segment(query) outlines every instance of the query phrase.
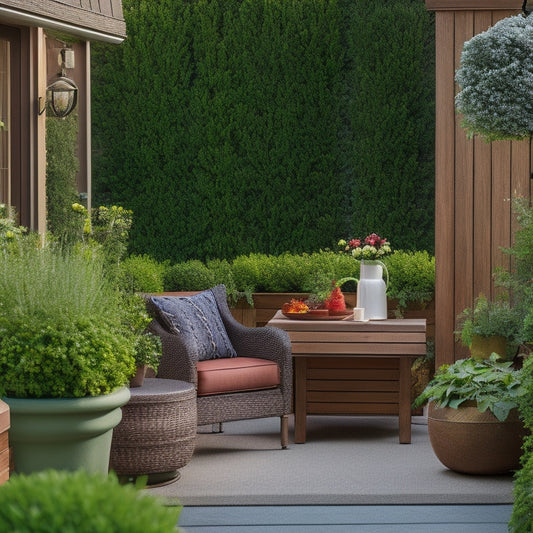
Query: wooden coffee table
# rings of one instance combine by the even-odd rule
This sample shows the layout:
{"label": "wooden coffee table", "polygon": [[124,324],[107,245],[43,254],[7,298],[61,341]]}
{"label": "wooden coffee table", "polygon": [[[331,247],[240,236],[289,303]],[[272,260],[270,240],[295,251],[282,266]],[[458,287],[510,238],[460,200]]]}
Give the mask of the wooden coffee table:
{"label": "wooden coffee table", "polygon": [[395,415],[399,417],[399,443],[411,443],[411,367],[414,359],[426,354],[426,319],[403,319],[356,322],[351,319],[341,320],[302,320],[288,319],[279,311],[267,324],[287,331],[291,340],[294,365],[295,393],[294,403],[295,421],[295,443],[306,443],[306,415]]}

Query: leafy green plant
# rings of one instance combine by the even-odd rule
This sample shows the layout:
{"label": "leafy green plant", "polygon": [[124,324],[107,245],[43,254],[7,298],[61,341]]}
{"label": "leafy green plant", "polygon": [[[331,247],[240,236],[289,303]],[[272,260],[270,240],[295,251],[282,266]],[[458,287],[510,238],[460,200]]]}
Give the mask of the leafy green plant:
{"label": "leafy green plant", "polygon": [[107,262],[114,265],[124,258],[127,249],[129,233],[132,223],[133,211],[125,209],[122,206],[100,207],[92,209],[91,216],[91,238],[102,246],[103,252]]}
{"label": "leafy green plant", "polygon": [[76,153],[78,130],[78,116],[75,112],[61,120],[55,117],[47,117],[46,122],[46,186],[47,218],[48,230],[65,245],[70,245],[79,240],[83,230],[83,222],[71,208],[72,204],[78,201],[79,197],[76,181],[76,177],[79,169],[79,163]]}
{"label": "leafy green plant", "polygon": [[164,275],[164,285],[165,291],[198,291],[207,289],[215,285],[215,279],[213,274],[202,261],[196,260],[190,260],[186,262],[174,264],[167,269]]}
{"label": "leafy green plant", "polygon": [[47,533],[51,532],[78,533],[110,532],[117,533],[175,533],[181,507],[168,507],[152,496],[140,493],[138,489],[131,485],[120,485],[115,475],[90,474],[82,470],[75,472],[49,470],[29,475],[16,475],[0,488],[0,530],[21,533]]}
{"label": "leafy green plant", "polygon": [[[342,286],[344,291],[353,292],[357,289],[354,279],[359,276],[360,263],[348,255],[326,250],[307,254],[295,254],[287,253],[276,256],[256,253],[238,256],[231,262],[224,260],[211,260],[204,263],[198,260],[191,260],[171,266],[166,270],[164,286],[166,291],[189,290],[203,290],[217,283],[224,283],[228,289],[228,294],[234,294],[238,297],[256,292],[297,292],[318,295],[328,295],[331,290],[332,282],[347,278],[352,279]],[[384,259],[390,273],[389,297],[399,299],[402,306],[412,301],[423,302],[431,300],[434,294],[435,272],[435,259],[426,252],[409,252],[397,251]]]}
{"label": "leafy green plant", "polygon": [[124,314],[118,292],[105,276],[102,262],[97,256],[87,257],[73,251],[65,252],[55,246],[49,245],[42,248],[27,246],[14,253],[3,251],[0,263],[0,376],[0,394],[15,397],[76,397],[105,394],[126,383],[134,372],[133,349],[135,338],[123,325]]}
{"label": "leafy green plant", "polygon": [[523,319],[522,327],[519,336],[520,341],[533,343],[533,208],[529,204],[529,199],[516,196],[513,200],[513,211],[516,215],[517,227],[514,236],[514,242],[513,247],[503,250],[513,258],[511,271],[499,270],[496,277],[496,283],[510,290],[513,304],[517,312]]}
{"label": "leafy green plant", "polygon": [[4,204],[0,204],[0,249],[5,251],[9,250],[12,251],[20,245],[23,237],[27,239],[27,229],[16,224],[16,216],[14,207]]}
{"label": "leafy green plant", "polygon": [[468,401],[475,401],[480,412],[485,412],[488,408],[498,420],[502,421],[506,419],[510,411],[518,406],[519,399],[526,394],[527,390],[522,383],[522,372],[513,368],[513,363],[508,361],[501,361],[497,354],[492,354],[490,358],[485,360],[478,360],[470,358],[458,360],[452,365],[444,365],[439,368],[433,379],[419,396],[414,400],[413,407],[419,407],[432,401],[441,407],[457,408]]}
{"label": "leafy green plant", "polygon": [[525,426],[529,433],[525,440],[523,448],[524,452],[521,458],[521,462],[522,468],[515,474],[514,495],[514,502],[512,514],[509,524],[509,531],[512,533],[530,533],[533,529],[533,499],[531,496],[533,492],[533,358],[529,357],[524,362],[522,371],[523,373],[523,382],[528,392],[519,398],[519,412]]}
{"label": "leafy green plant", "polygon": [[122,307],[124,314],[123,324],[129,330],[134,337],[134,358],[137,366],[147,365],[157,371],[162,353],[162,346],[160,337],[148,332],[147,328],[152,319],[147,310],[144,299],[141,295],[134,293],[124,293],[122,297],[123,301]]}
{"label": "leafy green plant", "polygon": [[507,300],[489,301],[485,295],[480,295],[475,301],[473,307],[466,308],[457,318],[457,329],[455,333],[465,346],[470,346],[472,341],[472,336],[477,335],[482,337],[497,336],[502,336],[509,340],[514,340],[518,335],[520,327],[520,318],[516,310],[511,306]]}
{"label": "leafy green plant", "polygon": [[426,251],[407,252],[397,251],[386,257],[383,261],[387,266],[389,273],[389,285],[387,290],[387,294],[389,298],[398,300],[398,304],[401,308],[407,306],[409,302],[416,302],[423,303],[431,301],[434,297],[435,285],[435,258]]}
{"label": "leafy green plant", "polygon": [[158,261],[147,255],[131,255],[121,261],[118,274],[118,283],[121,289],[130,293],[139,292],[154,293],[163,292],[164,288],[163,278],[167,268],[167,265]]}

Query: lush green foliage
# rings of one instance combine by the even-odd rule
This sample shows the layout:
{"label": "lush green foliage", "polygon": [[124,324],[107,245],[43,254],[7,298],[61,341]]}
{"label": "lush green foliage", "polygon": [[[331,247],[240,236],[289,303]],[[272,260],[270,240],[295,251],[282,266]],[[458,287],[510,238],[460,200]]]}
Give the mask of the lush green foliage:
{"label": "lush green foliage", "polygon": [[520,316],[524,318],[522,329],[519,336],[522,341],[533,342],[533,209],[526,198],[514,198],[513,203],[513,209],[516,215],[518,227],[514,235],[514,245],[506,251],[513,259],[513,267],[511,271],[499,271],[497,277],[497,282],[511,290],[513,304]]}
{"label": "lush green foliage", "polygon": [[130,293],[141,292],[152,293],[163,292],[164,288],[163,279],[167,268],[165,263],[161,263],[147,255],[130,255],[123,260],[120,264],[118,276],[118,283],[122,290]]}
{"label": "lush green foliage", "polygon": [[49,231],[57,238],[68,245],[75,242],[79,237],[83,224],[73,211],[71,205],[79,200],[76,182],[76,175],[79,169],[79,165],[76,153],[78,125],[78,115],[74,113],[63,119],[52,117],[47,118],[46,123],[46,184],[47,222]]}
{"label": "lush green foliage", "polygon": [[456,96],[457,109],[464,115],[462,125],[466,128],[469,135],[479,134],[489,141],[503,139],[521,139],[533,136],[533,110],[531,104],[531,95],[533,91],[533,18],[520,15],[507,17],[497,22],[486,31],[476,35],[465,43],[461,57],[461,66],[456,75],[456,80],[462,89]]}
{"label": "lush green foliage", "polygon": [[22,239],[27,239],[27,228],[16,224],[16,215],[14,207],[4,204],[0,204],[0,250],[4,251],[15,251],[19,246]]}
{"label": "lush green foliage", "polygon": [[124,316],[123,321],[124,325],[134,337],[134,358],[137,366],[147,365],[157,371],[162,353],[162,345],[161,338],[147,331],[147,327],[153,319],[147,311],[144,299],[141,295],[131,292],[124,292],[122,295],[122,309]]}
{"label": "lush green foliage", "polygon": [[508,530],[512,533],[528,533],[533,531],[533,416],[533,358],[530,357],[524,361],[523,372],[523,381],[528,393],[521,397],[519,404],[520,415],[524,422],[525,427],[529,430],[529,434],[524,443],[524,452],[521,459],[522,468],[515,475],[516,479],[514,487],[514,501],[513,510]]}
{"label": "lush green foliage", "polygon": [[134,211],[136,219],[131,232],[130,251],[177,263],[192,259],[232,259],[240,255],[298,253],[334,246],[336,236],[375,231],[388,235],[398,248],[433,250],[433,171],[432,164],[433,116],[433,50],[431,17],[421,0],[366,1],[330,0],[222,0],[178,2],[170,0],[123,0],[128,37],[121,46],[93,46],[93,128],[96,153],[93,185],[99,203],[118,203]]}
{"label": "lush green foliage", "polygon": [[190,260],[183,263],[178,263],[171,266],[167,269],[164,275],[164,286],[166,291],[194,291],[203,290],[214,286],[215,280],[213,272],[200,260]]}
{"label": "lush green foliage", "polygon": [[425,251],[409,252],[402,252],[400,251],[386,257],[384,261],[389,271],[389,286],[387,292],[389,298],[398,299],[398,303],[400,307],[406,307],[408,302],[417,302],[421,303],[430,301],[434,298],[435,282],[435,258]]}
{"label": "lush green foliage", "polygon": [[127,382],[133,371],[133,338],[122,325],[123,316],[118,294],[105,277],[101,261],[94,257],[89,258],[74,252],[65,253],[51,245],[43,248],[26,246],[16,253],[3,252],[0,264],[0,373],[1,377],[0,394],[17,397],[78,397],[108,393]]}
{"label": "lush green foliage", "polygon": [[507,300],[500,300],[492,301],[488,300],[486,296],[480,295],[475,301],[474,306],[465,309],[457,318],[457,327],[456,336],[459,337],[465,346],[470,346],[472,341],[472,335],[477,335],[483,337],[498,336],[502,336],[509,340],[516,340],[520,331],[521,323],[520,316],[515,308],[513,308]]}
{"label": "lush green foliage", "polygon": [[89,474],[83,471],[73,472],[60,472],[51,470],[29,475],[16,475],[0,488],[0,530],[5,532],[30,533],[47,533],[51,532],[72,533],[93,533],[97,532],[130,533],[175,533],[181,507],[165,507],[162,502],[150,495],[142,494],[134,486],[128,485],[121,486],[114,475]]}
{"label": "lush green foliage", "polygon": [[433,379],[421,394],[415,399],[414,407],[419,407],[428,402],[434,401],[438,406],[456,408],[468,401],[475,401],[480,412],[485,412],[488,408],[498,420],[502,421],[506,419],[511,409],[516,408],[521,397],[527,394],[527,388],[522,385],[522,374],[520,370],[514,370],[512,361],[500,361],[497,355],[493,354],[489,360],[479,360],[471,358],[458,360],[452,365],[443,365],[436,373]]}
{"label": "lush green foliage", "polygon": [[[203,290],[221,282],[227,286],[229,294],[235,297],[244,294],[249,296],[255,292],[297,292],[317,294],[329,294],[333,281],[338,281],[344,278],[358,278],[360,263],[348,255],[327,251],[308,254],[282,254],[278,256],[263,254],[240,255],[232,261],[209,261],[205,263],[198,260],[192,260],[170,266],[165,274],[165,291],[178,291]],[[434,257],[425,252],[407,252],[397,251],[383,259],[389,270],[390,280],[388,297],[400,299],[400,305],[405,306],[409,302],[426,302],[434,297],[435,267]],[[343,285],[344,291],[356,291],[356,284],[351,281]]]}

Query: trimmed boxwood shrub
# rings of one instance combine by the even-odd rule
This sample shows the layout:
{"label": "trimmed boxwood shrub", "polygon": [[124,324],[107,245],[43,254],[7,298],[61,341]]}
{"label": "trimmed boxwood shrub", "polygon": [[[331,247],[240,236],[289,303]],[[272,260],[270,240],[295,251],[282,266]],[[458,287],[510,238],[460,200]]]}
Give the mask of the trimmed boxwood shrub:
{"label": "trimmed boxwood shrub", "polygon": [[426,251],[410,252],[397,251],[391,255],[387,256],[384,261],[388,268],[390,277],[388,291],[389,298],[397,299],[400,307],[405,307],[408,302],[418,302],[422,303],[430,301],[434,298],[435,282],[435,258]]}
{"label": "trimmed boxwood shrub", "polygon": [[152,293],[163,292],[164,288],[163,281],[167,266],[163,263],[159,262],[146,254],[141,255],[130,255],[120,263],[118,275],[118,282],[121,289],[128,292],[145,292]]}
{"label": "trimmed boxwood shrub", "polygon": [[0,487],[0,531],[23,533],[91,533],[102,532],[125,533],[175,533],[181,507],[165,507],[162,502],[147,494],[142,494],[132,485],[120,485],[115,475],[104,476],[100,474],[91,474],[84,471],[71,472],[50,470],[29,475],[14,475],[8,482]]}
{"label": "trimmed boxwood shrub", "polygon": [[[278,256],[263,254],[253,254],[237,256],[232,262],[224,261],[212,261],[205,263],[198,260],[193,260],[173,265],[168,269],[165,279],[165,291],[181,291],[204,290],[219,282],[227,285],[229,294],[236,295],[243,294],[250,295],[255,292],[286,292],[319,293],[329,292],[332,281],[338,281],[344,278],[358,278],[360,263],[348,255],[329,251],[321,251],[308,254],[282,254]],[[409,302],[427,302],[433,298],[435,278],[435,258],[426,252],[409,252],[397,251],[383,260],[389,269],[390,282],[388,294],[390,298],[398,299],[401,306],[405,306]],[[343,291],[354,292],[357,288],[352,280],[343,285]]]}

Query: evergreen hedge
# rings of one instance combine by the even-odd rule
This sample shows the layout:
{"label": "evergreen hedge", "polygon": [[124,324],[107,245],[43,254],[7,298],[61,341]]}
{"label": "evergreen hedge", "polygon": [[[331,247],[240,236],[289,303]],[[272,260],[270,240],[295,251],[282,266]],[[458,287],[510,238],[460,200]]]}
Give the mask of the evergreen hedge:
{"label": "evergreen hedge", "polygon": [[129,251],[178,262],[193,259],[230,259],[248,253],[280,254],[286,251],[299,253],[334,246],[339,237],[375,231],[386,236],[396,248],[433,250],[433,47],[431,18],[422,0],[159,0],[123,0],[128,37],[121,46],[93,45],[93,128],[95,153],[93,179],[95,202],[120,204],[134,212]]}
{"label": "evergreen hedge", "polygon": [[47,117],[46,122],[46,186],[47,226],[52,234],[66,244],[71,244],[79,238],[83,223],[72,209],[72,205],[79,201],[76,182],[76,175],[79,169],[79,164],[76,154],[76,150],[78,127],[78,115],[73,113],[62,119],[54,117]]}

